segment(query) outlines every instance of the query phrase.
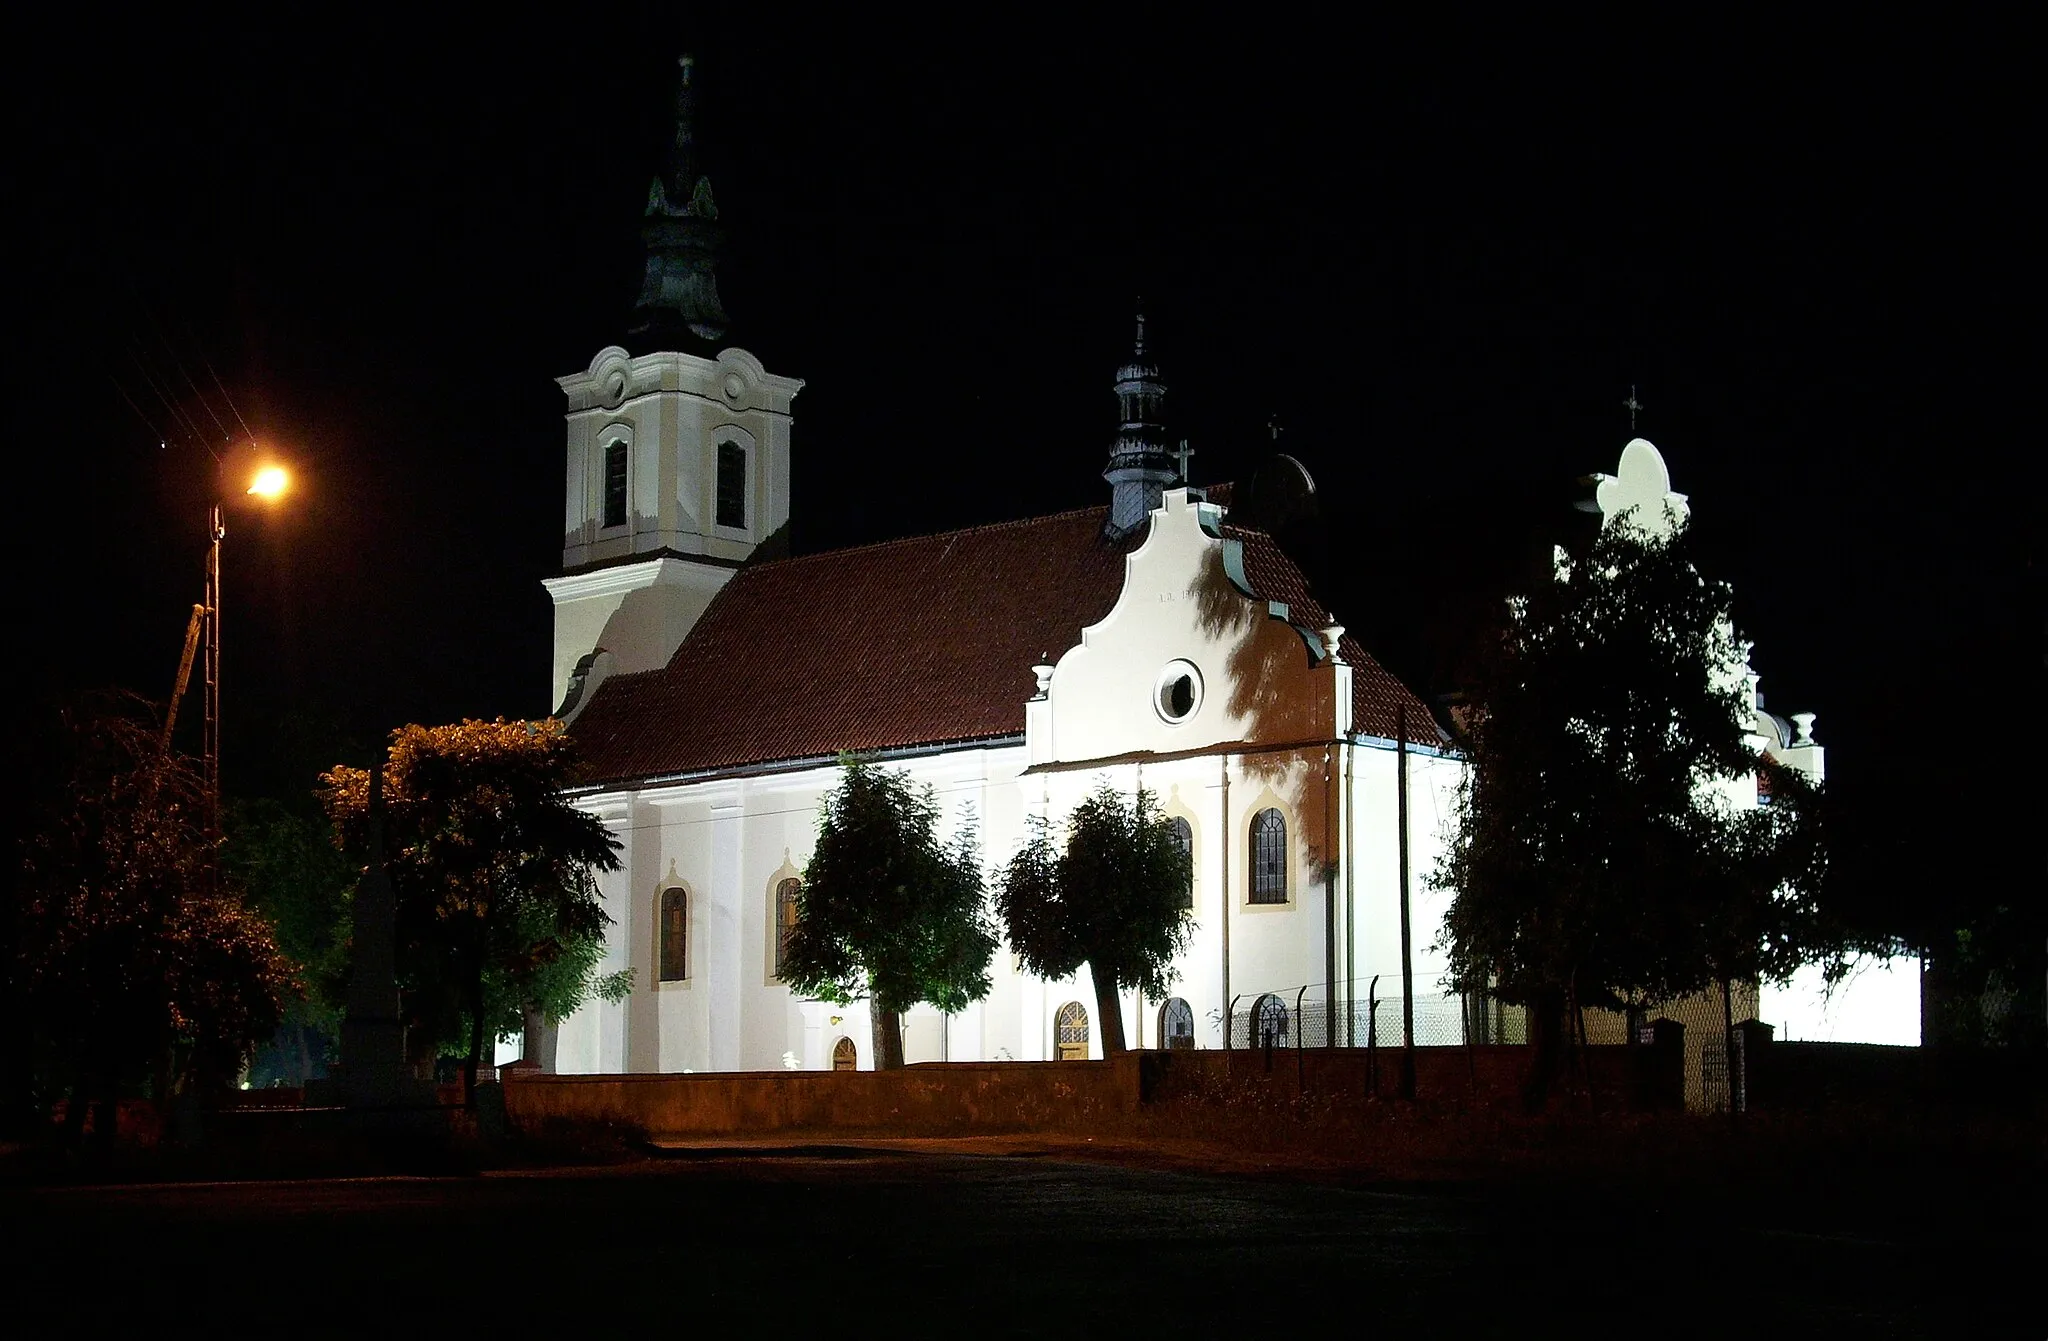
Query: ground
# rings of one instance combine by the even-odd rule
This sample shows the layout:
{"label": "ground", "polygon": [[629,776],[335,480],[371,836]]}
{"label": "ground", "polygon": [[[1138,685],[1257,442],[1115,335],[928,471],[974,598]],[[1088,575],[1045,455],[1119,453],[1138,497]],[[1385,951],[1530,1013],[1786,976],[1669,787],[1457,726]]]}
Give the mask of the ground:
{"label": "ground", "polygon": [[[1286,1335],[1350,1309],[1360,1334],[1406,1323],[1426,1336],[1543,1335],[1592,1323],[1647,1336],[2043,1336],[2048,1310],[2027,1283],[2041,1256],[2038,1218],[2007,1222],[1996,1198],[1937,1196],[1938,1214],[1912,1195],[1810,1204],[1798,1198],[1735,1213],[1753,1198],[1686,1194],[1653,1181],[1508,1177],[1396,1183],[1282,1155],[1225,1158],[1215,1149],[1063,1137],[682,1147],[616,1164],[449,1177],[17,1187],[0,1194],[14,1318],[72,1324],[116,1307],[129,1319],[169,1320],[189,1304],[212,1316],[313,1334],[498,1325],[649,1323],[684,1334],[743,1322],[758,1334],[830,1326],[844,1333],[983,1338],[1026,1336]],[[91,1292],[26,1290],[21,1283],[83,1282]]]}

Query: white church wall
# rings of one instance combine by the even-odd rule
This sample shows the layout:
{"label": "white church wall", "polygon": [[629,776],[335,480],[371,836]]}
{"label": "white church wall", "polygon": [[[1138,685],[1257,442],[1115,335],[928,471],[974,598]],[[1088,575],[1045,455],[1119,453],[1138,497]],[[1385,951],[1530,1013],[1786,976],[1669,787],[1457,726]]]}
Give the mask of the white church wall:
{"label": "white church wall", "polygon": [[[1351,905],[1355,918],[1349,977],[1352,995],[1362,1013],[1371,991],[1382,1001],[1381,1030],[1388,1029],[1386,1010],[1399,1010],[1403,971],[1400,940],[1399,757],[1391,746],[1351,747],[1352,831]],[[1449,993],[1442,982],[1448,964],[1437,944],[1452,895],[1432,888],[1428,880],[1450,836],[1456,791],[1465,764],[1457,759],[1411,749],[1408,759],[1409,831],[1410,964],[1417,1001],[1429,1003],[1418,1015],[1418,1042],[1437,1041],[1424,1033],[1425,1013],[1442,1014]]]}
{"label": "white church wall", "polygon": [[[839,770],[822,767],[765,777],[689,783],[591,802],[624,843],[623,870],[600,877],[600,889],[612,917],[605,967],[634,967],[637,987],[622,1007],[593,1003],[562,1025],[558,1047],[562,1071],[777,1069],[792,1052],[805,1068],[826,1069],[838,1036],[852,1038],[863,1066],[873,1063],[865,1009],[803,1002],[773,976],[774,885],[806,865],[815,847],[817,808]],[[1330,908],[1317,864],[1331,847],[1322,832],[1343,806],[1342,751],[1322,748],[1250,757],[1208,755],[1026,773],[1022,746],[945,752],[891,763],[934,787],[945,834],[955,831],[972,803],[985,866],[993,873],[1023,844],[1030,814],[1048,814],[1055,826],[1103,779],[1129,795],[1141,782],[1190,823],[1196,847],[1191,941],[1171,973],[1170,995],[1189,1001],[1200,1046],[1221,1047],[1226,978],[1241,1011],[1259,992],[1327,982],[1333,929],[1340,980],[1344,975],[1343,908]],[[1048,984],[1019,971],[1009,946],[1000,945],[989,998],[950,1020],[921,1007],[906,1022],[909,1060],[1043,1059],[1054,1055],[1054,1020],[1062,1004],[1078,1001],[1089,1014],[1091,1055],[1100,1056],[1103,1025],[1088,971]],[[1349,903],[1355,919],[1358,977],[1387,973],[1386,991],[1398,996],[1398,909],[1391,750],[1349,747],[1352,775]],[[1433,947],[1443,899],[1426,889],[1459,764],[1412,754],[1412,882],[1418,991],[1433,990],[1442,965]],[[1283,811],[1289,834],[1288,903],[1252,904],[1252,817],[1268,805]],[[675,886],[690,897],[685,978],[660,982],[659,911],[662,892]],[[1157,1002],[1126,993],[1120,1005],[1127,1040],[1157,1047]],[[1347,872],[1338,870],[1337,898],[1345,901]]]}
{"label": "white church wall", "polygon": [[733,575],[734,569],[657,558],[544,580],[555,607],[555,631],[550,710],[562,703],[579,660],[598,647],[613,653],[615,673],[634,673],[663,667],[716,594]]}
{"label": "white church wall", "polygon": [[1786,983],[1761,985],[1758,1018],[1776,1027],[1775,1038],[1787,1041],[1859,1043],[1917,1046],[1921,1043],[1920,959],[1906,956],[1887,962],[1863,955],[1853,959],[1848,976],[1829,991],[1818,966],[1802,968]]}
{"label": "white church wall", "polygon": [[[1048,691],[1050,739],[1033,741],[1033,762],[1066,762],[1140,754],[1174,754],[1236,742],[1292,742],[1330,739],[1338,727],[1330,663],[1315,664],[1301,635],[1231,583],[1224,566],[1225,542],[1203,528],[1204,517],[1214,526],[1217,511],[1179,489],[1167,491],[1141,546],[1127,557],[1125,585],[1113,609],[1058,657]],[[1184,714],[1172,707],[1165,686],[1185,673],[1194,694]]]}

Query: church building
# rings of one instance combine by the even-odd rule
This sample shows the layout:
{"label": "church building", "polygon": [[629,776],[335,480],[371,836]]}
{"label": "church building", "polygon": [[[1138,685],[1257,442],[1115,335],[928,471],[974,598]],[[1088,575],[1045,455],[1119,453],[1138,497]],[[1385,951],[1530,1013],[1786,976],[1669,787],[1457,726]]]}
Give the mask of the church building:
{"label": "church building", "polygon": [[[1428,888],[1464,767],[1427,707],[1347,632],[1268,531],[1234,516],[1230,488],[1192,488],[1164,430],[1168,386],[1139,321],[1129,361],[1115,373],[1097,501],[1068,512],[800,557],[786,556],[795,406],[804,384],[730,344],[717,282],[718,210],[695,153],[692,67],[684,58],[669,172],[651,186],[643,230],[647,269],[627,347],[609,346],[560,383],[568,402],[562,574],[546,581],[556,614],[551,698],[591,772],[575,798],[619,839],[621,868],[599,879],[611,925],[604,970],[633,969],[635,988],[621,1003],[590,1002],[529,1054],[562,1073],[869,1068],[868,1008],[808,1001],[781,980],[781,958],[826,794],[847,752],[875,760],[933,788],[945,826],[973,825],[986,867],[999,868],[1043,818],[1054,831],[1099,782],[1154,791],[1192,857],[1191,937],[1166,1000],[1124,999],[1122,1029],[1133,1047],[1240,1047],[1319,1010],[1329,1042],[1362,1044],[1375,995],[1380,1042],[1398,1042],[1402,897],[1407,883],[1418,1042],[1458,1043],[1468,1022],[1433,947],[1448,897]],[[1030,976],[1002,947],[989,997],[952,1016],[919,1006],[904,1019],[906,1060],[1025,1060],[1101,1056],[1097,998],[1086,975],[1055,983]],[[1672,497],[1656,449],[1637,439],[1600,493],[1603,512]],[[1819,770],[1809,728],[1758,714],[1757,747]]]}
{"label": "church building", "polygon": [[[1407,778],[1416,927],[1434,928],[1442,913],[1423,884],[1460,770],[1428,708],[1349,636],[1268,533],[1232,522],[1229,491],[1189,488],[1164,432],[1167,385],[1138,325],[1130,359],[1112,380],[1119,419],[1106,419],[1100,502],[1070,512],[802,557],[778,557],[791,504],[791,424],[802,382],[723,342],[728,323],[717,289],[719,222],[710,183],[697,166],[691,66],[684,60],[670,169],[648,192],[645,277],[631,338],[649,352],[609,347],[560,383],[567,399],[563,574],[548,580],[556,627],[551,702],[568,722],[593,779],[577,798],[620,839],[622,868],[600,880],[613,925],[605,969],[633,968],[636,988],[621,1004],[592,1003],[558,1027],[552,1064],[565,1073],[870,1066],[867,1009],[807,1001],[782,983],[779,961],[825,794],[851,751],[933,787],[946,825],[972,823],[990,868],[1020,847],[1033,816],[1059,824],[1099,781],[1156,792],[1193,857],[1192,938],[1167,1001],[1128,1000],[1122,1027],[1134,1046],[1220,1046],[1233,1001],[1242,1035],[1265,994],[1312,984],[1336,1003],[1377,974],[1399,996],[1397,774]],[[904,1020],[909,1061],[1100,1056],[1101,1024],[1090,982],[1033,979],[1001,950],[990,997],[951,1017],[920,1007]],[[1441,997],[1427,930],[1415,934],[1417,991]]]}

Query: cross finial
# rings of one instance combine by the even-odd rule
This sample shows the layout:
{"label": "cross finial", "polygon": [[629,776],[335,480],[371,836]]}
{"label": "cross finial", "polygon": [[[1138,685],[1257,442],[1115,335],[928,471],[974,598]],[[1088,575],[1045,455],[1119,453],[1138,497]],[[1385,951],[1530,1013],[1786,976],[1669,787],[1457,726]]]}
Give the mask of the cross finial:
{"label": "cross finial", "polygon": [[1630,429],[1632,436],[1636,429],[1637,415],[1644,405],[1637,399],[1637,390],[1635,384],[1631,384],[1630,395],[1622,404],[1630,413]]}
{"label": "cross finial", "polygon": [[1136,329],[1134,345],[1134,352],[1136,356],[1142,356],[1145,352],[1145,319],[1141,294],[1135,299],[1136,317],[1135,323]]}
{"label": "cross finial", "polygon": [[1180,442],[1177,450],[1171,453],[1178,461],[1179,474],[1181,483],[1186,485],[1189,481],[1188,460],[1195,452],[1188,445],[1187,441],[1184,437]]}
{"label": "cross finial", "polygon": [[1269,417],[1268,428],[1272,441],[1277,445],[1283,429],[1277,411]]}

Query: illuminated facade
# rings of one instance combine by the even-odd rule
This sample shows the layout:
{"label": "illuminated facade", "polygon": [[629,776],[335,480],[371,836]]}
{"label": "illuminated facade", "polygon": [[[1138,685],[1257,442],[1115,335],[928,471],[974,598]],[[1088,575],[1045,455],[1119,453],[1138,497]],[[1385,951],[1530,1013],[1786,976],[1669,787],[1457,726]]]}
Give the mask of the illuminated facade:
{"label": "illuminated facade", "polygon": [[[1269,534],[1232,523],[1226,495],[1177,486],[1151,457],[1132,466],[1126,433],[1111,447],[1108,506],[801,558],[761,557],[750,549],[786,515],[789,403],[800,383],[770,376],[739,350],[706,359],[605,350],[588,373],[562,380],[569,402],[566,562],[583,561],[547,584],[557,603],[556,698],[598,780],[578,798],[621,839],[623,868],[600,881],[613,923],[607,968],[633,968],[637,989],[620,1005],[592,1004],[558,1028],[554,1065],[585,1072],[864,1067],[873,1062],[867,1011],[802,1000],[778,979],[779,945],[842,751],[873,755],[934,789],[947,825],[973,823],[987,865],[1000,865],[1024,840],[1034,816],[1058,823],[1099,780],[1154,791],[1185,833],[1194,859],[1191,941],[1166,1000],[1125,1000],[1123,1030],[1133,1045],[1223,1046],[1225,1010],[1234,1002],[1241,1026],[1263,994],[1309,987],[1348,1021],[1355,992],[1376,977],[1399,997],[1397,735],[1407,739],[1417,983],[1426,1014],[1457,1016],[1431,945],[1442,902],[1419,878],[1434,860],[1460,767],[1427,709],[1337,625]],[[1099,1006],[1088,976],[1048,983],[1025,974],[1001,951],[990,997],[951,1018],[921,1007],[904,1021],[910,1061],[1101,1055]],[[745,478],[742,508],[764,520],[745,537],[696,525],[689,502],[716,508],[716,444],[740,433],[777,449]],[[616,439],[679,455],[635,467],[620,531],[603,526],[605,453]],[[724,367],[742,368],[761,393],[724,396]],[[1148,364],[1149,416],[1165,388]]]}
{"label": "illuminated facade", "polygon": [[[1187,488],[1163,430],[1164,379],[1139,339],[1115,381],[1120,410],[1099,507],[801,558],[785,557],[794,402],[803,385],[722,340],[728,320],[716,297],[716,211],[694,158],[692,70],[684,64],[675,161],[649,192],[648,270],[630,339],[658,352],[609,347],[560,383],[567,399],[563,574],[546,582],[556,610],[550,705],[567,720],[596,778],[577,798],[620,839],[622,867],[599,881],[612,921],[604,970],[633,969],[636,989],[620,1004],[588,1004],[533,1053],[565,1073],[868,1067],[873,1061],[867,1008],[805,1001],[778,978],[780,946],[841,754],[868,755],[934,789],[947,826],[973,823],[986,866],[1000,866],[1042,817],[1055,827],[1099,781],[1156,792],[1193,852],[1192,936],[1166,1000],[1125,999],[1122,1030],[1132,1046],[1241,1046],[1274,992],[1320,1004],[1337,1042],[1362,1042],[1365,995],[1400,999],[1401,815],[1406,812],[1418,1042],[1461,1042],[1465,1015],[1444,990],[1436,939],[1447,899],[1423,880],[1443,846],[1462,767],[1426,707],[1346,633],[1267,531],[1232,520],[1230,490]],[[1001,949],[990,997],[951,1017],[921,1006],[904,1020],[908,1060],[1028,1060],[1102,1053],[1097,998],[1086,975],[1054,983],[1030,977]],[[1636,439],[1599,490],[1602,513],[1684,511],[1653,446]],[[1754,747],[1820,777],[1810,714],[1785,722],[1758,711]]]}

